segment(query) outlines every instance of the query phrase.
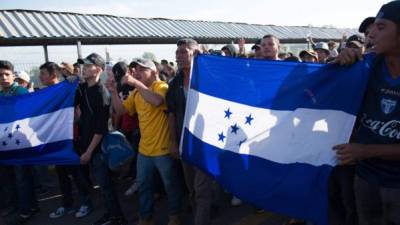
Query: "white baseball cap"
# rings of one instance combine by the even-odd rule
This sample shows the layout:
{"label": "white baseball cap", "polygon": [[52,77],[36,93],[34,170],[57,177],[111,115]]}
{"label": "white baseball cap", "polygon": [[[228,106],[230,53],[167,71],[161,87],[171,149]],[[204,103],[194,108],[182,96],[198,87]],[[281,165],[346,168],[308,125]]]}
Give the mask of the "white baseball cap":
{"label": "white baseball cap", "polygon": [[16,72],[16,78],[23,80],[29,83],[30,82],[30,78],[29,74],[24,71],[18,71],[20,72]]}

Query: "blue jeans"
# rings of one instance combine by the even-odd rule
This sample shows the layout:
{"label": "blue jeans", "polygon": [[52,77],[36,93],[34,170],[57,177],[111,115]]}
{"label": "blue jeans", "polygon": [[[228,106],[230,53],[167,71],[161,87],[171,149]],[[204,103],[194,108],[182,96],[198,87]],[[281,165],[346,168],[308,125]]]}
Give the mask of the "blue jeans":
{"label": "blue jeans", "polygon": [[143,154],[139,153],[137,163],[137,180],[139,187],[138,191],[139,201],[139,213],[141,218],[147,218],[152,216],[153,212],[154,202],[153,198],[154,188],[154,179],[155,169],[159,172],[167,194],[168,200],[169,215],[176,215],[181,213],[182,201],[182,192],[180,184],[178,181],[176,166],[174,160],[168,155],[151,157],[142,155]]}
{"label": "blue jeans", "polygon": [[114,185],[109,174],[109,170],[102,153],[94,153],[91,160],[90,167],[91,171],[95,178],[101,189],[103,199],[107,213],[112,217],[122,217],[123,215],[120,206],[117,194],[114,188]]}

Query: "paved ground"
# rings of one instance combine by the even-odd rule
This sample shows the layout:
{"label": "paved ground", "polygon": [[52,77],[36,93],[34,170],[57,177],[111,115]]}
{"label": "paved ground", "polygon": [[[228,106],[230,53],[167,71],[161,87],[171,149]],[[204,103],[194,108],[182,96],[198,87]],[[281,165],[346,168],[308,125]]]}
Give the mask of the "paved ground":
{"label": "paved ground", "polygon": [[[89,225],[103,215],[104,211],[103,210],[100,189],[94,189],[92,195],[94,202],[94,210],[87,217],[79,219],[74,218],[73,215],[67,215],[58,219],[49,219],[48,214],[59,206],[60,200],[59,192],[55,180],[55,176],[53,173],[50,177],[52,178],[55,185],[48,194],[40,196],[39,204],[41,211],[25,224],[28,225]],[[213,221],[211,225],[282,225],[288,218],[271,213],[265,212],[257,215],[251,206],[244,204],[238,207],[234,207],[230,205],[230,196],[224,193],[218,204],[219,206],[217,211],[217,209],[213,211]],[[118,186],[122,208],[129,225],[136,225],[138,219],[137,200],[137,196],[127,197],[123,195],[124,191],[129,185],[131,181],[129,180],[120,180]],[[167,212],[166,199],[165,197],[161,197],[156,204],[156,225],[166,225],[168,220]],[[183,225],[192,225],[190,210],[186,210],[183,217]],[[8,221],[12,220],[12,217],[7,217]]]}

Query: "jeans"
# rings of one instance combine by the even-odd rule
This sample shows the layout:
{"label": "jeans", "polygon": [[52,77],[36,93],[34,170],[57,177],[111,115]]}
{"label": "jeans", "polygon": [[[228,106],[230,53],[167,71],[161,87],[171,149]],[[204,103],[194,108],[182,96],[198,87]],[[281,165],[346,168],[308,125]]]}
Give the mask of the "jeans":
{"label": "jeans", "polygon": [[120,206],[117,194],[115,190],[114,185],[109,173],[109,170],[102,153],[93,153],[90,165],[90,169],[94,176],[101,189],[104,203],[108,214],[112,217],[122,217],[123,215]]}
{"label": "jeans", "polygon": [[154,175],[156,169],[159,172],[167,194],[168,200],[168,205],[169,215],[177,215],[181,213],[182,209],[182,190],[179,182],[178,181],[176,166],[174,161],[169,155],[150,157],[152,156],[145,156],[140,153],[138,154],[137,169],[137,180],[139,188],[138,187],[139,205],[139,213],[141,218],[148,218],[152,216],[153,212],[154,202],[153,195],[155,186],[154,185]]}
{"label": "jeans", "polygon": [[73,206],[72,186],[71,181],[69,175],[71,175],[73,179],[79,193],[80,199],[80,205],[85,205],[91,207],[92,205],[90,198],[90,187],[88,182],[81,167],[79,166],[69,166],[61,165],[56,167],[61,193],[62,195],[62,206],[66,208],[72,208]]}
{"label": "jeans", "polygon": [[22,214],[27,214],[31,213],[31,209],[38,208],[38,204],[35,193],[34,188],[33,166],[27,166],[23,165],[25,166],[15,166],[16,185],[17,189],[18,197],[18,204],[19,212]]}
{"label": "jeans", "polygon": [[400,225],[400,189],[390,188],[384,188],[374,184],[369,183],[360,177],[356,176],[354,185],[356,198],[356,203],[359,221],[359,225]]}

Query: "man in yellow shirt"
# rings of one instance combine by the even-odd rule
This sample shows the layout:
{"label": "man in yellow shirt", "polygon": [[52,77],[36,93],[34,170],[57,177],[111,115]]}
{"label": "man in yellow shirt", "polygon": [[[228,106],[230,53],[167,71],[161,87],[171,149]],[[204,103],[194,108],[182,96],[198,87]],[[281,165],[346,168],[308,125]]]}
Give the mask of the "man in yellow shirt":
{"label": "man in yellow shirt", "polygon": [[157,169],[161,177],[168,196],[169,214],[169,225],[181,224],[178,216],[181,212],[182,193],[178,180],[176,168],[174,165],[174,161],[169,154],[169,134],[166,110],[165,96],[169,86],[164,82],[159,80],[158,75],[158,71],[155,65],[151,60],[143,59],[137,59],[136,76],[125,76],[121,79],[122,84],[127,84],[136,88],[124,102],[121,101],[116,90],[116,85],[113,77],[108,77],[107,86],[112,96],[112,104],[115,111],[120,115],[127,112],[131,115],[136,114],[138,115],[141,138],[139,144],[139,151],[137,163],[137,180],[139,187],[139,208],[140,220],[139,225],[147,225],[154,224],[153,215],[153,207],[154,173]]}

